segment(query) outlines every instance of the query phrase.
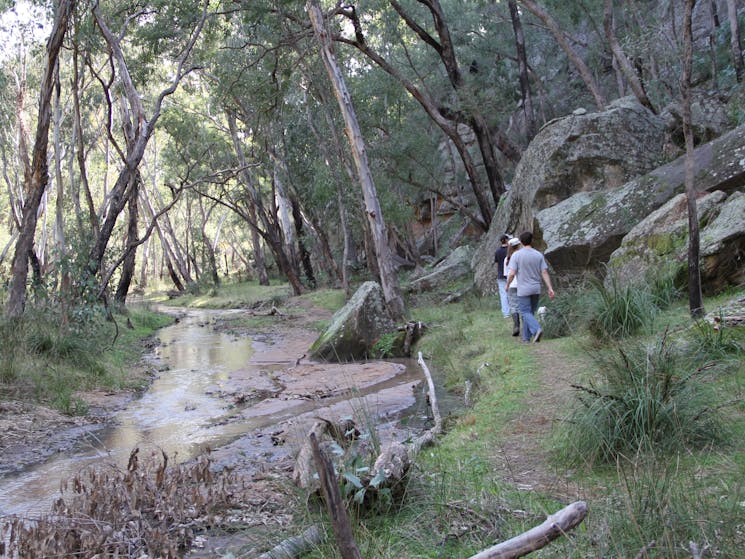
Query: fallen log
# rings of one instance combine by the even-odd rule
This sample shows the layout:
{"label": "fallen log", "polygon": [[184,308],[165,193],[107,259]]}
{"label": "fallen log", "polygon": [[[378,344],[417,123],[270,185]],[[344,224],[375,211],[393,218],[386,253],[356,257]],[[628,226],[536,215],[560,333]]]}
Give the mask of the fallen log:
{"label": "fallen log", "polygon": [[313,525],[307,529],[299,536],[292,537],[284,540],[275,547],[259,556],[258,559],[295,559],[307,553],[317,546],[323,541],[324,533],[322,529],[317,525]]}
{"label": "fallen log", "polygon": [[512,559],[524,556],[545,546],[552,541],[565,534],[580,524],[587,514],[587,504],[583,501],[578,501],[571,504],[550,516],[540,525],[511,539],[496,545],[473,556],[469,559]]}

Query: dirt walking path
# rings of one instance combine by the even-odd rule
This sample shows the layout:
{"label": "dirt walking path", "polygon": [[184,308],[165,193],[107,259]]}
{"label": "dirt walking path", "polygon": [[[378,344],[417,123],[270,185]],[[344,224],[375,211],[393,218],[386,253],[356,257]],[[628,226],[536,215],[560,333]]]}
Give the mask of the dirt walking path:
{"label": "dirt walking path", "polygon": [[560,425],[564,418],[559,415],[567,409],[573,393],[570,383],[575,382],[577,370],[586,366],[584,355],[569,356],[560,351],[550,340],[529,347],[536,359],[536,372],[535,385],[528,394],[530,405],[523,406],[520,413],[513,417],[503,429],[502,445],[495,451],[495,467],[500,477],[516,486],[519,490],[536,492],[568,502],[583,498],[577,485],[571,482],[571,473],[553,462],[544,442]]}

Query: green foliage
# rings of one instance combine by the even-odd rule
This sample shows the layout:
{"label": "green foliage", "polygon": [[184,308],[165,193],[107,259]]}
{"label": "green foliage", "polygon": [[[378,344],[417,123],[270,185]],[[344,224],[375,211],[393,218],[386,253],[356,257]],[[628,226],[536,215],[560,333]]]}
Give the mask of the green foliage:
{"label": "green foliage", "polygon": [[120,370],[139,356],[138,340],[171,321],[170,317],[152,312],[145,308],[133,309],[128,317],[134,329],[124,327],[125,320],[123,316],[108,315],[100,307],[83,307],[63,311],[61,307],[49,305],[35,306],[29,305],[23,318],[12,320],[4,318],[0,321],[0,384],[22,398],[32,398],[51,405],[65,413],[82,414],[87,413],[87,405],[76,393],[97,387],[120,388],[129,386],[130,382]]}
{"label": "green foliage", "polygon": [[387,332],[382,335],[374,344],[372,348],[373,355],[379,358],[391,357],[395,355],[395,349],[400,336],[400,332]]}
{"label": "green foliage", "polygon": [[619,339],[628,337],[639,332],[644,328],[649,328],[658,309],[651,294],[644,286],[628,285],[622,285],[616,274],[610,274],[606,280],[607,286],[601,281],[597,279],[590,280],[590,287],[594,292],[595,306],[592,310],[588,326],[592,334],[599,339]]}
{"label": "green foliage", "polygon": [[721,443],[725,437],[721,419],[711,406],[712,395],[705,382],[709,369],[691,358],[690,352],[675,345],[666,334],[650,346],[638,342],[620,346],[609,355],[598,351],[594,355],[598,372],[587,386],[576,385],[580,405],[570,416],[570,434],[567,441],[569,453],[573,458],[591,464],[595,462],[614,462],[620,458],[631,459],[641,452],[659,451],[668,452]]}

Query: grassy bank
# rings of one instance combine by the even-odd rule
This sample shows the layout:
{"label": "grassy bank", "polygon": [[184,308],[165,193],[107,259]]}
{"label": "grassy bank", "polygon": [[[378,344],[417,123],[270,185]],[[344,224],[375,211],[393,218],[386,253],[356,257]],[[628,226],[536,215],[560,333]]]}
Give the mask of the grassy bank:
{"label": "grassy bank", "polygon": [[130,374],[145,350],[142,341],[159,328],[171,322],[173,318],[151,311],[146,305],[109,316],[101,309],[82,309],[63,317],[58,308],[28,308],[22,320],[4,321],[0,324],[0,398],[30,400],[47,405],[69,414],[85,414],[87,406],[77,393],[95,389],[122,390],[139,388],[146,379]]}
{"label": "grassy bank", "polygon": [[[574,319],[574,335],[544,340],[539,345],[521,344],[511,337],[511,322],[502,318],[496,300],[473,298],[449,305],[425,304],[410,309],[411,317],[426,322],[428,330],[418,347],[431,367],[446,375],[448,388],[462,393],[468,380],[473,387],[473,407],[447,421],[447,432],[438,445],[419,454],[404,501],[385,515],[355,518],[357,540],[363,557],[467,557],[528,529],[573,500],[586,500],[590,513],[581,528],[534,555],[541,557],[688,557],[703,549],[718,557],[740,557],[745,545],[745,364],[745,333],[742,328],[716,331],[706,323],[692,323],[685,301],[674,299],[651,309],[640,323],[619,336],[600,334],[598,319],[608,309],[597,309],[583,320]],[[605,456],[589,450],[609,444],[594,433],[593,421],[603,420],[595,409],[587,413],[587,391],[570,388],[570,384],[601,394],[597,400],[626,399],[627,409],[611,423],[642,431]],[[661,381],[630,383],[630,393],[615,394],[619,380],[607,372],[614,358],[624,375]],[[744,294],[733,293],[705,302],[711,311]],[[663,412],[649,412],[671,401],[674,408],[670,426],[664,424]],[[332,541],[311,555],[318,558],[338,557]],[[698,422],[714,429],[688,435]],[[683,404],[693,406],[690,415],[683,415]],[[610,318],[606,326],[612,332],[616,325]],[[550,390],[564,395],[548,398]],[[632,359],[634,347],[641,358]]]}

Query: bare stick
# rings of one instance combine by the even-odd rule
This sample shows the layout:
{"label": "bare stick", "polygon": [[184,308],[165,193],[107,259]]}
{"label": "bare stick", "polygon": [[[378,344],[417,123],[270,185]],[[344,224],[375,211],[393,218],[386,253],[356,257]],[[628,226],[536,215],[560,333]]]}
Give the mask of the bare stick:
{"label": "bare stick", "polygon": [[587,504],[583,501],[578,501],[571,504],[550,516],[540,525],[511,539],[496,545],[473,556],[469,559],[512,559],[524,556],[545,546],[552,541],[563,535],[580,524],[587,514]]}
{"label": "bare stick", "polygon": [[321,487],[328,512],[330,517],[338,548],[343,559],[362,559],[361,555],[354,540],[351,527],[344,502],[341,496],[333,466],[328,458],[322,453],[315,434],[311,432],[310,437],[314,457],[321,482]]}
{"label": "bare stick", "polygon": [[409,446],[412,453],[416,453],[424,446],[434,442],[434,438],[442,432],[442,420],[437,402],[435,387],[431,374],[424,360],[421,351],[418,354],[418,363],[422,368],[428,383],[429,397],[429,401],[432,411],[434,419],[434,424],[431,429],[413,441]]}

